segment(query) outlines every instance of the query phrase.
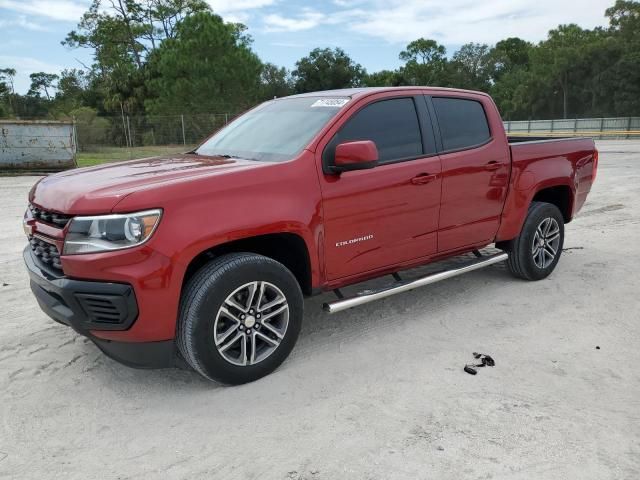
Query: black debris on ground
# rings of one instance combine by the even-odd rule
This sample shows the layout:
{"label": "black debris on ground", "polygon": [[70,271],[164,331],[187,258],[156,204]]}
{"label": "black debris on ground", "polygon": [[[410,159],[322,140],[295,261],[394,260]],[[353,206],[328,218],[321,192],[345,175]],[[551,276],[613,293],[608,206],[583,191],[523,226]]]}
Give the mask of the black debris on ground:
{"label": "black debris on ground", "polygon": [[475,360],[479,360],[481,363],[465,364],[464,371],[472,375],[477,375],[477,368],[481,368],[487,366],[491,367],[495,366],[495,362],[493,358],[489,355],[475,352],[473,352],[473,356]]}

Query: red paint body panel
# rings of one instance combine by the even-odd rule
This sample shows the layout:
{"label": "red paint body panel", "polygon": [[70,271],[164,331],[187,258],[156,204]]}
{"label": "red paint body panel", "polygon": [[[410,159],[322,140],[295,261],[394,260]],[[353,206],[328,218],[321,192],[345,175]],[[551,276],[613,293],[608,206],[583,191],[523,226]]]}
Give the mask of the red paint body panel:
{"label": "red paint body panel", "polygon": [[501,225],[496,237],[496,241],[508,240],[517,236],[524,222],[528,207],[535,194],[546,188],[558,186],[567,186],[571,191],[570,219],[574,217],[582,207],[591,188],[594,171],[594,159],[595,147],[592,139],[565,139],[549,142],[532,142],[511,144],[512,171],[508,194],[503,211]]}
{"label": "red paint body panel", "polygon": [[[312,286],[316,289],[330,289],[437,260],[517,236],[533,196],[544,187],[565,185],[572,189],[572,216],[580,209],[590,189],[594,172],[594,142],[584,139],[524,143],[509,145],[496,107],[488,95],[457,90],[420,88],[386,88],[315,93],[319,96],[351,96],[349,103],[310,141],[306,149],[290,161],[275,163],[200,156],[190,154],[125,162],[65,172],[45,178],[32,189],[29,201],[46,210],[72,215],[123,213],[162,207],[163,216],[152,238],[142,246],[114,252],[61,256],[63,269],[68,278],[127,283],[134,288],[140,315],[128,331],[92,331],[96,337],[137,343],[174,339],[183,281],[189,264],[198,254],[231,241],[265,234],[290,233],[302,239],[308,250]],[[392,97],[424,94],[449,95],[479,100],[485,107],[493,139],[484,145],[463,151],[437,154],[336,175],[324,174],[321,153],[334,134],[357,110],[373,101]],[[29,219],[35,234],[51,240],[62,251],[66,231]]]}
{"label": "red paint body panel", "polygon": [[375,143],[370,141],[355,141],[337,145],[335,155],[335,166],[347,166],[360,163],[376,162],[379,158],[377,149]]}
{"label": "red paint body panel", "polygon": [[[488,120],[492,140],[479,147],[458,152],[441,154],[443,173],[440,218],[438,233],[439,252],[451,251],[470,245],[482,243],[491,243],[498,229],[506,195],[511,167],[510,157],[503,125],[499,115],[489,115]],[[496,112],[496,108],[492,100],[485,95],[460,94],[459,97],[473,99],[482,103],[486,112]]]}

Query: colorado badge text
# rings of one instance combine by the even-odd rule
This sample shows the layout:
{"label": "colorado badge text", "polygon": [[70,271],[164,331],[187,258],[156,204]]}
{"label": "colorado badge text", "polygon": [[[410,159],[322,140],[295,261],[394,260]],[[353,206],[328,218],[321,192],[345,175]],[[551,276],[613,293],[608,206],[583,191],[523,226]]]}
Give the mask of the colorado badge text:
{"label": "colorado badge text", "polygon": [[374,234],[364,236],[355,238],[348,240],[337,242],[336,243],[336,247],[341,247],[346,246],[365,241],[370,240],[374,238]]}

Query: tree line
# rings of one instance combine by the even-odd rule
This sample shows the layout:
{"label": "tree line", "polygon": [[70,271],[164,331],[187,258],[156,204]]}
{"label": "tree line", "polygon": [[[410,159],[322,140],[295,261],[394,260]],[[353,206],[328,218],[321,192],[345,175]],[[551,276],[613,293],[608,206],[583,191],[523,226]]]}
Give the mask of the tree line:
{"label": "tree line", "polygon": [[390,86],[423,85],[464,88],[488,92],[493,96],[506,120],[640,115],[640,1],[618,0],[605,12],[609,25],[589,30],[574,24],[561,25],[549,32],[546,39],[534,44],[519,38],[507,38],[492,46],[476,43],[465,44],[451,55],[436,40],[421,38],[409,43],[399,54],[402,65],[396,69],[369,73],[342,49],[317,48],[296,62],[293,70],[262,61],[252,49],[252,39],[244,25],[223,21],[203,0],[113,0],[109,6],[94,0],[89,9],[62,42],[66,47],[91,49],[93,64],[79,68],[70,68],[58,73],[40,72],[31,74],[31,87],[25,95],[16,94],[13,86],[16,70],[9,68],[0,69],[0,117],[51,118],[104,115],[166,115],[184,113],[239,112],[265,99],[310,91],[360,86]]}

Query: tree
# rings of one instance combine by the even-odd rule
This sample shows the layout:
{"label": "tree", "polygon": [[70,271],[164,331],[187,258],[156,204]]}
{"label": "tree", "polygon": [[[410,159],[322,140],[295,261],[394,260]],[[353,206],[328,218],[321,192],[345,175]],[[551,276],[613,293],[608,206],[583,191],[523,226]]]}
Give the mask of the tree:
{"label": "tree", "polygon": [[8,116],[13,109],[12,106],[12,96],[15,94],[13,86],[13,80],[16,74],[16,70],[11,68],[0,69],[0,117]]}
{"label": "tree", "polygon": [[317,48],[310,52],[308,56],[302,58],[296,62],[296,68],[292,73],[295,83],[295,91],[299,93],[322,90],[346,88],[360,86],[365,78],[366,72],[359,64],[355,62],[340,48],[331,49],[327,48],[323,49]]}
{"label": "tree", "polygon": [[638,116],[640,109],[640,51],[636,50],[634,51],[625,53],[616,63],[609,74],[608,83],[611,89],[605,90],[613,96],[613,109],[615,115],[626,116]]}
{"label": "tree", "polygon": [[163,114],[187,112],[234,112],[252,105],[258,98],[262,65],[258,57],[250,48],[250,38],[244,34],[244,27],[237,24],[225,23],[219,16],[206,12],[201,12],[190,15],[177,25],[175,37],[164,40],[149,59],[149,78],[146,84],[150,96],[144,104],[150,112],[156,114]]}
{"label": "tree", "polygon": [[82,17],[76,30],[71,31],[62,43],[71,48],[88,48],[94,51],[94,63],[92,67],[92,86],[98,91],[103,103],[102,107],[107,111],[136,113],[144,108],[144,102],[147,96],[145,89],[145,70],[147,58],[165,38],[174,38],[177,27],[183,19],[197,12],[210,11],[208,6],[203,0],[110,0],[110,7],[100,0],[93,0],[88,10]]}
{"label": "tree", "polygon": [[394,86],[399,86],[408,85],[408,84],[401,71],[397,70],[393,71],[389,70],[383,70],[381,71],[367,74],[363,82],[366,86],[371,87]]}
{"label": "tree", "polygon": [[82,70],[74,69],[66,69],[61,72],[60,77],[57,83],[57,90],[50,111],[56,118],[63,117],[70,117],[72,111],[84,106],[89,106],[95,102],[88,93],[91,86],[91,76]]}
{"label": "tree", "polygon": [[49,92],[55,88],[54,83],[59,77],[59,75],[42,72],[39,72],[30,74],[31,83],[30,88],[27,95],[40,98],[42,92],[44,92],[47,99],[49,102],[51,99],[51,95]]}
{"label": "tree", "polygon": [[17,72],[12,68],[0,69],[0,117],[7,116],[13,109],[13,104],[12,99],[15,95],[14,84],[14,79]]}
{"label": "tree", "polygon": [[605,15],[609,18],[611,29],[620,34],[628,40],[633,41],[637,41],[640,36],[640,3],[636,1],[617,0],[614,5],[606,10]]}
{"label": "tree", "polygon": [[290,95],[293,91],[293,86],[292,81],[288,72],[284,67],[278,67],[270,62],[263,65],[260,77],[261,89],[260,95],[261,99],[270,99]]}
{"label": "tree", "polygon": [[516,37],[510,37],[497,43],[488,53],[489,73],[491,84],[489,91],[499,108],[504,119],[508,120],[515,119],[530,118],[531,110],[530,96],[533,86],[532,77],[528,70],[530,65],[530,51],[535,47],[528,42]]}
{"label": "tree", "polygon": [[152,34],[149,38],[155,48],[155,42],[163,40],[167,38],[174,38],[177,25],[185,18],[193,13],[209,11],[209,6],[204,0],[147,0],[147,9],[143,11],[150,22],[152,26],[151,30]]}
{"label": "tree", "polygon": [[70,32],[61,44],[73,48],[88,48],[94,50],[94,57],[98,68],[109,71],[118,62],[126,61],[135,64],[138,68],[142,67],[142,56],[147,50],[147,46],[140,40],[146,35],[150,35],[151,27],[134,20],[141,16],[140,5],[133,1],[125,0],[115,0],[111,2],[112,9],[103,9],[101,0],[93,0],[89,9],[82,16],[77,29]]}
{"label": "tree", "polygon": [[490,92],[506,120],[576,116],[633,116],[640,112],[640,0],[615,0],[606,11],[610,26],[584,29],[576,25],[562,25],[550,32],[545,40],[536,44],[514,37],[499,41],[494,47],[473,43],[465,44],[448,59],[446,49],[435,40],[420,38],[410,43],[398,54],[403,66],[395,69],[368,73],[341,49],[315,49],[298,61],[294,72],[270,63],[262,64],[251,48],[251,39],[243,25],[224,22],[211,13],[208,0],[86,0],[90,7],[63,42],[67,47],[91,49],[94,62],[81,70],[68,69],[58,74],[39,72],[33,75],[29,95],[16,94],[13,88],[14,69],[0,69],[0,116],[37,117],[65,117],[86,106],[99,117],[106,114],[182,113],[187,110],[199,112],[225,111],[236,112],[262,100],[298,92],[359,86],[431,85],[471,88]]}
{"label": "tree", "polygon": [[408,62],[414,62],[422,64],[432,64],[445,61],[446,57],[446,48],[433,40],[421,38],[420,39],[413,41],[407,45],[406,49],[399,54],[399,59]]}
{"label": "tree", "polygon": [[9,95],[11,92],[10,86],[8,84],[2,76],[0,76],[0,97],[4,97]]}
{"label": "tree", "polygon": [[464,45],[454,54],[451,62],[449,62],[450,77],[450,81],[461,88],[485,91],[489,90],[490,85],[491,67],[490,69],[491,61],[489,53],[490,50],[487,44],[469,43]]}
{"label": "tree", "polygon": [[609,32],[611,36],[605,44],[611,49],[615,48],[619,54],[614,56],[610,52],[605,54],[608,59],[615,59],[614,64],[607,70],[603,72],[601,92],[613,99],[612,109],[619,115],[638,115],[640,108],[640,2],[632,1],[617,0],[613,7],[606,10],[606,15],[609,19],[611,26]]}
{"label": "tree", "polygon": [[401,51],[399,55],[399,59],[406,62],[404,66],[401,70],[402,75],[410,85],[426,85],[443,86],[448,83],[445,72],[447,63],[446,54],[446,48],[433,40],[421,38],[408,44],[405,50]]}
{"label": "tree", "polygon": [[548,88],[559,88],[562,99],[562,112],[563,118],[568,118],[569,98],[575,83],[579,81],[575,76],[575,68],[584,58],[584,47],[588,32],[574,24],[560,26],[549,32],[547,40],[540,42],[537,48],[532,51],[533,58],[535,65],[534,73],[548,80]]}
{"label": "tree", "polygon": [[[134,112],[141,109],[144,99],[135,96],[141,92],[144,81],[142,72],[143,56],[147,50],[142,37],[150,32],[149,27],[131,19],[138,15],[139,7],[132,2],[113,2],[113,9],[103,9],[100,0],[94,0],[89,9],[82,17],[77,30],[71,31],[62,44],[72,48],[85,48],[92,49],[94,54],[94,63],[92,67],[94,78],[93,87],[101,93],[104,110],[112,112]],[[125,11],[126,20],[118,13],[127,7],[132,9]]]}
{"label": "tree", "polygon": [[58,80],[56,98],[77,97],[87,88],[88,82],[87,76],[84,71],[75,69],[66,69],[61,72],[59,82]]}
{"label": "tree", "polygon": [[9,94],[15,94],[14,85],[14,79],[17,73],[14,68],[5,68],[0,70],[0,90],[0,95],[2,91]]}
{"label": "tree", "polygon": [[498,82],[503,75],[511,73],[518,69],[524,69],[528,68],[530,59],[530,51],[533,46],[528,42],[516,37],[511,37],[496,43],[489,53],[489,61],[491,70],[490,74],[493,82]]}

